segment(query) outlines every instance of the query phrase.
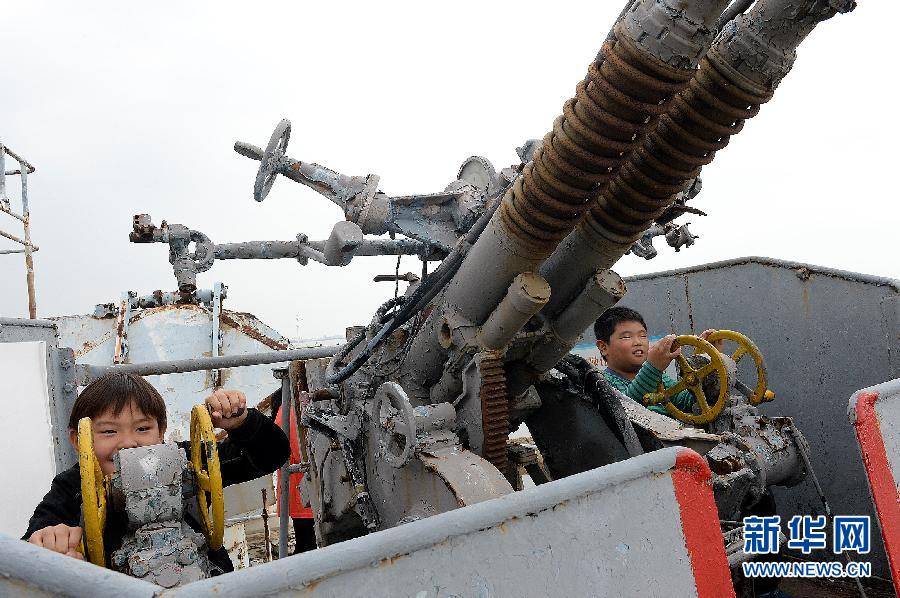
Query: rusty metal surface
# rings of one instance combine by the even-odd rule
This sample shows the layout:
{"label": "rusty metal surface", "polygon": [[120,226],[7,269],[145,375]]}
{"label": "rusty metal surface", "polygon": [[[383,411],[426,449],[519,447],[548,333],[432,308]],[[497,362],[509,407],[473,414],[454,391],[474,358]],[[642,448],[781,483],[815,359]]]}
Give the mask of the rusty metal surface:
{"label": "rusty metal surface", "polygon": [[510,197],[500,208],[500,213],[510,230],[528,243],[553,247],[570,232],[585,210],[596,189],[603,186],[618,169],[631,151],[650,118],[665,112],[667,100],[690,80],[691,70],[670,67],[657,58],[637,48],[630,36],[619,26],[604,45],[584,80],[577,85],[575,98],[569,100],[531,162],[513,188]]}
{"label": "rusty metal surface", "polygon": [[479,398],[481,402],[482,428],[484,438],[481,455],[500,471],[504,471],[507,463],[507,452],[506,443],[510,431],[509,410],[509,401],[506,385],[506,378],[502,355],[494,351],[480,353],[478,364],[478,371],[480,375],[480,384]]}
{"label": "rusty metal surface", "polygon": [[[797,47],[812,31],[818,23],[840,12],[848,12],[856,5],[851,1],[829,2],[822,0],[759,0],[749,12],[729,22],[706,54],[698,57],[699,66],[688,84],[673,97],[672,101],[647,128],[647,134],[638,140],[635,149],[605,186],[600,187],[587,216],[550,259],[554,270],[569,263],[571,270],[564,275],[546,274],[554,289],[562,288],[566,297],[571,290],[565,283],[567,277],[581,283],[597,269],[610,267],[629,250],[649,258],[656,252],[641,239],[656,223],[664,225],[685,197],[698,179],[700,172],[743,126],[745,120],[757,114],[761,104],[769,100],[781,80],[792,67]],[[676,247],[693,242],[694,236],[684,229],[670,231],[666,238]],[[559,305],[551,300],[551,309]]]}
{"label": "rusty metal surface", "polygon": [[[34,172],[35,168],[25,160],[0,142],[0,211],[13,217],[20,221],[23,227],[23,239],[0,229],[0,236],[23,246],[23,250],[0,251],[0,254],[25,253],[26,286],[28,301],[28,312],[31,319],[36,319],[36,303],[34,279],[34,265],[32,253],[40,249],[31,241],[29,200],[28,199],[28,174]],[[20,176],[22,212],[18,214],[11,209],[10,201],[6,194],[6,175],[16,175]],[[19,169],[11,171],[5,171],[5,158],[7,154],[19,163]]]}
{"label": "rusty metal surface", "polygon": [[[167,360],[190,360],[178,369],[188,372],[180,375],[149,375],[148,380],[168,399],[169,417],[168,439],[181,440],[188,438],[190,408],[205,398],[215,384],[214,376],[206,371],[200,371],[211,359],[211,347],[213,310],[202,305],[184,304],[168,304],[157,307],[132,309],[128,325],[128,351],[126,363],[119,367],[140,368],[139,364]],[[292,354],[272,355],[273,351],[285,351],[289,342],[276,331],[251,314],[221,309],[222,357],[213,365],[222,368],[220,382],[243,390],[254,405],[270,394],[278,383],[271,376],[271,366],[266,363],[284,363]],[[96,373],[113,364],[118,322],[116,317],[82,315],[61,317],[54,320],[60,330],[60,344],[75,348],[83,384],[88,367],[100,368]],[[243,362],[262,364],[237,368]],[[255,354],[260,357],[256,360],[246,356]]]}

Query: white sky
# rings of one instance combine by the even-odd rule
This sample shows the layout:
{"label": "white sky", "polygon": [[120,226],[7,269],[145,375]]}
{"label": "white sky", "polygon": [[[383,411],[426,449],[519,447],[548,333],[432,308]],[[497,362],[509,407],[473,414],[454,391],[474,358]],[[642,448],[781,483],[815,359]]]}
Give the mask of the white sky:
{"label": "white sky", "polygon": [[[294,124],[288,155],[352,175],[379,174],[383,192],[394,195],[441,191],[454,178],[460,163],[471,154],[486,156],[498,169],[518,161],[514,149],[528,138],[544,136],[600,46],[622,2],[552,2],[352,3],[242,3],[2,2],[3,69],[0,73],[0,139],[39,168],[30,181],[38,302],[39,317],[90,312],[94,304],[116,300],[123,290],[175,289],[166,246],[128,243],[132,214],[145,213],[199,230],[217,242],[294,238],[299,231],[323,240],[342,212],[314,191],[282,178],[262,205],[250,197],[257,164],[232,152],[238,138],[264,147],[275,124],[285,116]],[[822,23],[800,49],[798,61],[773,98],[703,173],[704,191],[691,204],[710,213],[708,218],[688,217],[699,243],[676,254],[658,238],[660,257],[648,262],[627,255],[615,269],[624,276],[750,255],[762,255],[899,278],[896,237],[898,225],[896,83],[898,54],[888,24],[900,21],[900,3],[865,1],[853,12]],[[394,258],[358,258],[345,269],[284,261],[219,261],[197,281],[205,289],[220,279],[229,286],[228,308],[252,312],[290,337],[296,333],[295,317],[300,314],[300,334],[307,337],[340,332],[346,324],[367,322],[376,306],[394,291],[392,283],[371,284],[372,275],[394,271]],[[0,315],[22,316],[28,313],[22,256],[0,256]],[[0,213],[0,229],[18,233],[18,222]],[[400,272],[420,269],[415,258],[405,258]]]}

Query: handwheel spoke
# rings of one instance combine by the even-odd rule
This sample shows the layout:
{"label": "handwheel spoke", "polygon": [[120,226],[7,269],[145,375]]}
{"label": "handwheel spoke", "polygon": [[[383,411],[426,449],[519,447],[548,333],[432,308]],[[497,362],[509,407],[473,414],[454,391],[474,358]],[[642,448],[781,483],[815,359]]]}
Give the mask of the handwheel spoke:
{"label": "handwheel spoke", "polygon": [[201,471],[196,473],[197,483],[199,487],[205,491],[210,492],[210,480],[208,474]]}
{"label": "handwheel spoke", "polygon": [[702,379],[711,373],[716,372],[716,365],[711,362],[697,371],[697,376]]}
{"label": "handwheel spoke", "polygon": [[679,380],[677,383],[665,390],[665,395],[667,399],[681,392],[687,388],[687,383],[683,380]]}
{"label": "handwheel spoke", "polygon": [[742,345],[732,354],[732,358],[734,361],[738,361],[748,352],[747,348]]}
{"label": "handwheel spoke", "polygon": [[701,386],[697,385],[698,386],[691,387],[691,390],[700,405],[702,413],[706,413],[711,410],[706,400],[706,398]]}
{"label": "handwheel spoke", "polygon": [[676,358],[678,364],[683,374],[684,373],[690,373],[695,371],[694,369],[688,362],[683,355],[677,355]]}

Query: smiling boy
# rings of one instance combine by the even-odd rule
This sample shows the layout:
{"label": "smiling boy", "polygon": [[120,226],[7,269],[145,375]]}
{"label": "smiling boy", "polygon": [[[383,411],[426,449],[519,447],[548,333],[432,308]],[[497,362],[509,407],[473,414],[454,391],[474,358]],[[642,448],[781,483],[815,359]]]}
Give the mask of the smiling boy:
{"label": "smiling boy", "polygon": [[[663,371],[681,352],[679,347],[673,347],[674,335],[668,335],[650,345],[646,324],[640,313],[627,307],[612,307],[604,312],[596,321],[594,327],[597,346],[608,366],[603,373],[605,379],[620,392],[641,403],[645,394],[655,392],[660,380],[667,389],[677,382]],[[694,403],[694,397],[689,391],[685,390],[672,397],[671,402],[682,411],[690,412]],[[663,405],[653,405],[648,409],[668,415]],[[714,331],[706,329],[700,336],[705,339]]]}
{"label": "smiling boy", "polygon": [[[104,476],[115,472],[114,457],[122,449],[141,447],[163,443],[167,424],[165,403],[155,388],[140,376],[130,374],[114,373],[99,378],[84,389],[74,404],[69,421],[70,440],[77,450],[77,424],[82,417],[92,417],[94,451]],[[288,440],[280,428],[255,409],[246,409],[246,397],[239,391],[218,389],[206,399],[213,425],[228,432],[228,438],[218,444],[223,482],[226,486],[257,478],[273,472],[285,462],[290,452]],[[50,490],[35,510],[23,538],[32,543],[75,558],[84,559],[77,549],[82,537],[81,518],[80,473],[78,464],[54,477]],[[112,511],[108,515],[104,538],[104,544],[109,554],[121,546],[127,521]],[[224,572],[234,570],[225,548],[209,552],[210,561]],[[201,531],[200,523],[188,513],[185,520],[194,530]],[[183,442],[178,445],[187,451],[190,442]]]}

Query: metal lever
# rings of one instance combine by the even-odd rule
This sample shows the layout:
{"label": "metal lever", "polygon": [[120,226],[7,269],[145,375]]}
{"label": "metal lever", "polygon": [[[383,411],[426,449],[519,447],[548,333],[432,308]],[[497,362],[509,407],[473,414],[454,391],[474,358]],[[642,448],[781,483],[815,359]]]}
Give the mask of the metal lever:
{"label": "metal lever", "polygon": [[388,281],[392,282],[397,281],[403,281],[412,283],[417,282],[421,279],[419,276],[411,272],[399,275],[391,274],[376,275],[373,279],[374,282],[384,282]]}
{"label": "metal lever", "polygon": [[240,141],[234,143],[234,151],[241,155],[258,161],[262,159],[263,153],[262,149],[252,144]]}

